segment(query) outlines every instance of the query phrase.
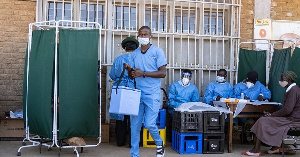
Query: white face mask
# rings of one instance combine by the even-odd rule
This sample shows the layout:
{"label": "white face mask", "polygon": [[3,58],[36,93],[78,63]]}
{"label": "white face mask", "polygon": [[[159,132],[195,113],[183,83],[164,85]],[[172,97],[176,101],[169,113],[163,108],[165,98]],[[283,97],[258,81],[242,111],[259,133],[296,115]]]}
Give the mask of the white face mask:
{"label": "white face mask", "polygon": [[182,78],[182,84],[185,86],[189,84],[189,78],[184,78],[186,77]]}
{"label": "white face mask", "polygon": [[284,88],[285,87],[287,86],[288,82],[286,81],[279,81],[280,86]]}
{"label": "white face mask", "polygon": [[216,81],[220,83],[225,82],[225,77],[217,76],[216,79]]}
{"label": "white face mask", "polygon": [[150,42],[150,38],[144,38],[138,37],[138,40],[141,45],[146,45]]}
{"label": "white face mask", "polygon": [[251,82],[246,82],[246,87],[247,85],[248,89],[253,87],[255,85]]}

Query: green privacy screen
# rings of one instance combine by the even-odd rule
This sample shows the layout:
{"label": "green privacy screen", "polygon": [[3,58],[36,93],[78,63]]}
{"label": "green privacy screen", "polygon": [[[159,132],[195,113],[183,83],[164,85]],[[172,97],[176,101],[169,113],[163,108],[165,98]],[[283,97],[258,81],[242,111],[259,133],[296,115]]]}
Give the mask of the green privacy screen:
{"label": "green privacy screen", "polygon": [[[52,120],[51,99],[53,84],[54,55],[55,45],[55,30],[53,29],[51,30],[34,30],[33,32],[31,48],[29,64],[28,90],[28,105],[27,103],[28,111],[28,124],[30,129],[30,133],[38,135],[42,137],[52,138]],[[24,95],[26,97],[26,91]]]}
{"label": "green privacy screen", "polygon": [[262,51],[248,50],[240,48],[239,57],[238,78],[238,82],[240,82],[247,78],[247,73],[252,70],[254,70],[258,72],[258,79],[261,83],[265,85],[266,83],[266,51]]}
{"label": "green privacy screen", "polygon": [[99,30],[74,30],[60,29],[59,34],[59,39],[60,43],[59,50],[59,112],[58,116],[59,118],[59,139],[65,139],[71,137],[99,137],[98,108],[97,71],[98,50]]}
{"label": "green privacy screen", "polygon": [[279,82],[282,72],[287,70],[291,54],[291,48],[286,48],[288,49],[280,49],[282,50],[274,49],[271,65],[269,77],[269,86],[268,86],[271,92],[271,101],[282,103],[283,103],[285,91],[287,89],[282,88],[279,84]]}
{"label": "green privacy screen", "polygon": [[300,48],[296,47],[294,51],[291,59],[289,63],[289,70],[292,71],[296,73],[298,77],[296,84],[299,86],[300,84]]}

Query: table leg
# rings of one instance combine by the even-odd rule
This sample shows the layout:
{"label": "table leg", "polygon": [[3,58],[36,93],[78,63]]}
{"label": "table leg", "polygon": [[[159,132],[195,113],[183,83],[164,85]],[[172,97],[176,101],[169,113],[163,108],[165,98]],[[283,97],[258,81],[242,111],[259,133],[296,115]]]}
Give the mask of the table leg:
{"label": "table leg", "polygon": [[233,126],[233,114],[228,114],[229,118],[228,129],[228,153],[231,153],[232,151],[232,140]]}

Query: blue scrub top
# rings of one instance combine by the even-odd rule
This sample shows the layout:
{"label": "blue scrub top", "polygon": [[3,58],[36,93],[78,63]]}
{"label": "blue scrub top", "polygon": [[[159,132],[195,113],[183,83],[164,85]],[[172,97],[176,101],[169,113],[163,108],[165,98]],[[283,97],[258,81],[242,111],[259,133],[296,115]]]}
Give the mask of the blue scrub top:
{"label": "blue scrub top", "polygon": [[241,82],[235,85],[234,88],[234,94],[236,98],[240,99],[241,97],[241,93],[244,93],[245,98],[246,96],[250,98],[250,100],[257,100],[259,95],[261,94],[263,95],[263,99],[270,99],[271,97],[271,93],[269,89],[268,89],[262,84],[258,81],[256,81],[255,85],[253,87],[248,89],[248,88],[245,83]]}
{"label": "blue scrub top", "polygon": [[[123,64],[126,63],[132,66],[133,64],[132,58],[130,53],[126,53],[116,58],[115,59],[112,67],[110,71],[109,75],[112,80],[114,80],[113,86],[116,86],[122,72],[123,68]],[[129,78],[128,76],[128,72],[126,69],[125,71],[119,86],[127,86],[131,88],[134,88],[134,80]]]}
{"label": "blue scrub top", "polygon": [[[167,63],[165,55],[162,49],[153,45],[151,45],[147,51],[143,54],[140,47],[135,50],[132,54],[133,62],[133,66],[134,68],[138,68],[143,71],[146,72],[151,72],[158,71],[159,67],[167,65]],[[145,77],[140,77],[136,78],[136,85],[138,90],[139,88],[142,92],[142,94],[160,94],[161,83],[161,79],[159,78]]]}
{"label": "blue scrub top", "polygon": [[203,101],[208,104],[211,104],[211,101],[215,101],[218,95],[222,96],[222,98],[230,98],[234,96],[233,93],[233,89],[231,85],[227,82],[223,83],[219,83],[214,81],[214,82],[209,83],[206,88],[205,94],[203,98]]}
{"label": "blue scrub top", "polygon": [[173,109],[179,106],[183,103],[190,102],[199,102],[200,100],[199,93],[197,87],[193,84],[190,83],[188,86],[183,86],[179,83],[180,79],[179,81],[175,82],[169,87],[168,94],[170,101],[168,104],[169,109],[168,110],[171,115],[172,115],[173,111]]}

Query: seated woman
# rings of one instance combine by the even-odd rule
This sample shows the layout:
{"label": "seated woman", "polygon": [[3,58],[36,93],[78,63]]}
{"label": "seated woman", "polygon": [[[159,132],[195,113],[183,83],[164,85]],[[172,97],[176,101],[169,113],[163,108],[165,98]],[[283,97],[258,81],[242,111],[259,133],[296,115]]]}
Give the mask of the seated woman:
{"label": "seated woman", "polygon": [[208,104],[212,105],[212,101],[219,101],[221,97],[222,98],[231,98],[233,95],[233,89],[230,83],[226,82],[227,72],[225,69],[220,69],[217,74],[216,81],[214,81],[208,84],[208,85],[206,88],[205,94],[203,98],[203,101]]}
{"label": "seated woman", "polygon": [[265,99],[270,99],[271,97],[271,93],[269,89],[268,89],[262,84],[258,80],[258,73],[255,71],[251,71],[247,73],[247,79],[246,79],[239,83],[234,86],[234,94],[237,99],[241,99],[241,94],[244,93],[244,98],[247,99],[253,100],[257,100],[261,101]]}
{"label": "seated woman", "polygon": [[279,83],[282,87],[287,88],[283,104],[283,107],[279,110],[275,112],[271,113],[265,113],[265,116],[258,119],[251,129],[252,132],[256,135],[256,139],[254,147],[250,150],[242,153],[243,155],[252,156],[261,156],[260,149],[261,141],[268,145],[272,146],[272,148],[264,153],[270,154],[277,153],[281,152],[281,143],[283,139],[287,134],[289,128],[294,127],[300,127],[300,88],[296,84],[297,76],[294,72],[290,71],[286,71],[281,75],[281,79]]}

